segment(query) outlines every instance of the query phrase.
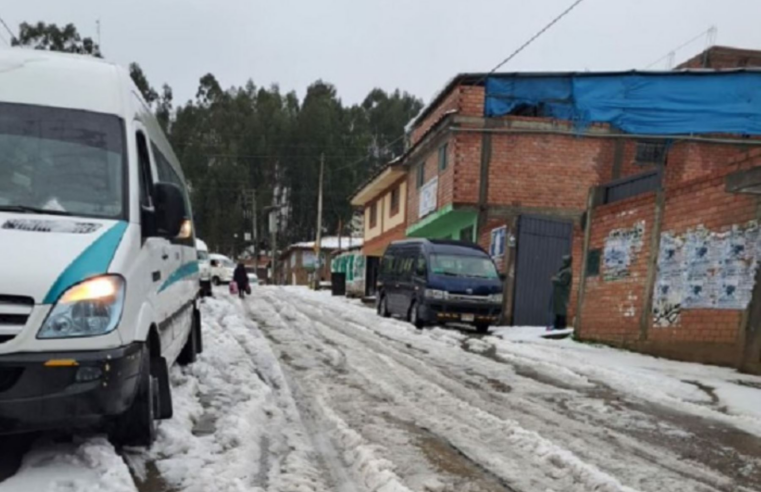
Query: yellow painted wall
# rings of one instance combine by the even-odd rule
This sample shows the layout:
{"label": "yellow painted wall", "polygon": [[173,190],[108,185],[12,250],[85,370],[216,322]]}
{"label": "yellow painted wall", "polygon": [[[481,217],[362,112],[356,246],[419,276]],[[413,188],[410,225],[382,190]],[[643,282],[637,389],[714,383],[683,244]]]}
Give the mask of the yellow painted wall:
{"label": "yellow painted wall", "polygon": [[397,185],[400,189],[399,200],[399,210],[392,218],[391,213],[391,192],[393,188],[389,189],[383,198],[383,212],[384,216],[383,225],[383,232],[386,232],[404,223],[406,215],[406,188],[407,184],[405,180],[402,183]]}
{"label": "yellow painted wall", "polygon": [[382,228],[381,226],[382,222],[380,214],[378,210],[380,207],[375,208],[378,215],[377,220],[375,226],[371,228],[371,222],[370,215],[372,210],[372,206],[366,206],[364,214],[364,241],[366,242],[379,236],[382,232]]}

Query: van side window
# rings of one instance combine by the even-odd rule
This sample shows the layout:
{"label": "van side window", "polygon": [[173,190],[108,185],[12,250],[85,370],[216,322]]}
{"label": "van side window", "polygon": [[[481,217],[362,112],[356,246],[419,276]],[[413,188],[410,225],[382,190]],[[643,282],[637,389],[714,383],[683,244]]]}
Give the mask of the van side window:
{"label": "van side window", "polygon": [[139,197],[141,206],[151,207],[151,199],[153,192],[153,182],[150,159],[150,155],[148,151],[146,138],[142,132],[138,131],[136,134],[137,149],[139,168]]}

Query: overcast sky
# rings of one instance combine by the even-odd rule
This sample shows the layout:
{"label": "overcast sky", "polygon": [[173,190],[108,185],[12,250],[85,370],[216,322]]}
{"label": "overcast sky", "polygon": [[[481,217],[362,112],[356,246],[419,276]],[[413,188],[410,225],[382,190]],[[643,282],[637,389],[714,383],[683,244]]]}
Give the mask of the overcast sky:
{"label": "overcast sky", "polygon": [[[374,87],[406,90],[427,101],[457,72],[488,71],[570,4],[572,0],[70,0],[25,0],[0,3],[0,16],[15,30],[21,21],[73,22],[83,35],[96,36],[96,19],[101,21],[101,45],[106,58],[124,65],[137,60],[156,89],[166,82],[174,89],[176,104],[194,97],[199,77],[210,71],[224,87],[242,84],[251,77],[257,85],[279,84],[283,90],[296,90],[302,97],[308,84],[320,78],[335,84],[344,103],[358,103]],[[503,69],[507,71],[536,70],[597,70],[643,68],[712,25],[718,26],[718,44],[761,49],[761,0],[587,0]],[[693,56],[706,46],[703,38],[675,53],[677,61]]]}

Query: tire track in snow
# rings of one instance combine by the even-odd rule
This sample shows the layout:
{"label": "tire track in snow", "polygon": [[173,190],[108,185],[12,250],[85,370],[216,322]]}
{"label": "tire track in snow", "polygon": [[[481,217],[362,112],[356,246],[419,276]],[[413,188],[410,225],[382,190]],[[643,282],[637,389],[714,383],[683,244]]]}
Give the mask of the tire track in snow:
{"label": "tire track in snow", "polygon": [[[486,400],[493,400],[493,394],[487,398],[477,394],[463,383],[464,373],[443,377],[441,367],[433,369],[426,367],[433,355],[423,363],[419,351],[412,356],[404,353],[403,347],[407,339],[401,341],[392,349],[382,344],[374,332],[381,331],[363,326],[363,316],[357,317],[337,310],[305,296],[294,295],[295,291],[282,292],[266,290],[266,298],[282,312],[293,310],[304,318],[300,320],[293,312],[286,312],[283,320],[302,335],[309,320],[314,326],[309,328],[327,337],[335,344],[347,346],[353,350],[365,352],[366,360],[386,356],[387,373],[403,369],[408,372],[406,379],[425,378],[434,388],[434,394],[448,400],[453,397],[470,412],[484,411],[482,426],[490,422],[499,427],[500,420],[511,417],[511,412],[526,415],[534,413],[547,417],[561,418],[562,426],[552,421],[544,423],[542,432],[552,431],[553,438],[573,445],[574,449],[581,449],[584,460],[599,463],[616,477],[621,473],[638,486],[646,490],[657,485],[672,490],[734,490],[727,478],[697,468],[633,440],[623,435],[576,422],[556,413],[548,415],[547,409],[538,408],[541,402],[531,402],[513,395],[503,399],[505,408],[497,409]],[[402,392],[409,394],[420,388],[408,385],[403,376],[385,390],[390,394]],[[602,477],[598,470],[582,461],[576,461],[581,478],[593,479]],[[561,448],[560,456],[545,456],[550,463],[578,459]],[[543,442],[540,435],[524,436],[528,441]],[[389,322],[373,317],[373,324],[382,325]],[[413,407],[421,402],[414,401],[398,402]],[[530,423],[542,423],[540,418],[524,419]],[[412,335],[409,340],[423,340],[426,336]],[[607,482],[615,490],[621,490],[622,486]],[[542,384],[534,382],[535,389],[542,392]],[[366,381],[371,381],[374,374],[365,374]],[[475,356],[467,354],[469,364]],[[358,367],[355,362],[350,368],[356,371]],[[471,366],[483,368],[482,364],[475,363]],[[520,434],[521,429],[518,425],[514,430]],[[444,395],[437,395],[436,387]],[[650,476],[654,474],[661,475],[654,479]],[[518,439],[519,443],[525,445],[525,441]],[[384,371],[376,369],[376,374]]]}

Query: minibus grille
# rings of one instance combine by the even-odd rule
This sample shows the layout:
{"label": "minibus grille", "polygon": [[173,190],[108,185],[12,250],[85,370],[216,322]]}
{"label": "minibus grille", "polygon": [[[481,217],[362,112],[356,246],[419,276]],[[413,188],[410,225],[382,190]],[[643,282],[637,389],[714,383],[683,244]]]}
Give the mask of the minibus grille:
{"label": "minibus grille", "polygon": [[6,342],[18,335],[26,324],[34,308],[34,299],[30,297],[11,295],[4,295],[0,294],[0,343]]}

